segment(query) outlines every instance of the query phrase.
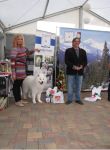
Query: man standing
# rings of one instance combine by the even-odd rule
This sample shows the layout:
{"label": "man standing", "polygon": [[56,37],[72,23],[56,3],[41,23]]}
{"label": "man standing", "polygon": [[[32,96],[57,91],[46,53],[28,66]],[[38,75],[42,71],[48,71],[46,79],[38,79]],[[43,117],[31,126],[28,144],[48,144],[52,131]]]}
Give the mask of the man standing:
{"label": "man standing", "polygon": [[87,58],[86,51],[83,49],[79,47],[80,42],[80,38],[77,38],[77,37],[72,40],[72,48],[68,48],[65,53],[65,62],[66,66],[67,82],[67,99],[66,104],[71,104],[73,101],[73,97],[75,94],[76,102],[77,103],[83,105],[83,103],[80,98],[81,87],[82,85],[83,75],[84,69],[87,64]]}

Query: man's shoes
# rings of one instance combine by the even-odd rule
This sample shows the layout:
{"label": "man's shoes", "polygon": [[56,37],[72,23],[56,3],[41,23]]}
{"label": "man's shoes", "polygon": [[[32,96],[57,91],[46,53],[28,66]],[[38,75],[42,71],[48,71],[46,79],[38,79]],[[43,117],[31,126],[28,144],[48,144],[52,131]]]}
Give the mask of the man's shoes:
{"label": "man's shoes", "polygon": [[24,107],[24,104],[23,104],[19,101],[15,103],[15,105],[20,107]]}
{"label": "man's shoes", "polygon": [[23,104],[26,104],[30,102],[23,100],[21,100],[22,105]]}
{"label": "man's shoes", "polygon": [[66,103],[67,105],[72,103],[72,101],[66,101],[65,105]]}
{"label": "man's shoes", "polygon": [[81,100],[79,100],[75,101],[75,102],[81,105],[85,105],[84,104]]}

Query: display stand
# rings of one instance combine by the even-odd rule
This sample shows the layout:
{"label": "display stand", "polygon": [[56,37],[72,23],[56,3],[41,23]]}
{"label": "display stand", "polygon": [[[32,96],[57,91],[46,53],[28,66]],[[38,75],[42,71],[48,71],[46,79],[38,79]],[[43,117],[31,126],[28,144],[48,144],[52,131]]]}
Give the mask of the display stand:
{"label": "display stand", "polygon": [[11,73],[0,72],[0,110],[1,110],[5,108],[9,105],[9,96],[11,89],[11,80],[12,82],[11,77]]}

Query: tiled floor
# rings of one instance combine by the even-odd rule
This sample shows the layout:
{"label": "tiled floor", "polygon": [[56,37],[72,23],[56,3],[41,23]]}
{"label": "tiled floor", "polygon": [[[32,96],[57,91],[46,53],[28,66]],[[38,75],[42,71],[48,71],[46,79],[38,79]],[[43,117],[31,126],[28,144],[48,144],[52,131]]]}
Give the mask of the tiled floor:
{"label": "tiled floor", "polygon": [[[26,106],[22,108],[16,107],[12,101],[8,108],[0,112],[0,149],[71,149],[93,149],[91,148],[98,149],[110,149],[110,102],[107,101],[107,94],[106,92],[102,94],[102,100],[93,103],[91,102],[84,102],[85,104],[83,106],[76,103],[75,102],[69,105],[61,104],[49,104],[45,103],[41,104],[37,103],[35,106],[30,100],[30,103],[25,105]],[[89,95],[90,97],[90,93],[82,93],[82,98]]]}

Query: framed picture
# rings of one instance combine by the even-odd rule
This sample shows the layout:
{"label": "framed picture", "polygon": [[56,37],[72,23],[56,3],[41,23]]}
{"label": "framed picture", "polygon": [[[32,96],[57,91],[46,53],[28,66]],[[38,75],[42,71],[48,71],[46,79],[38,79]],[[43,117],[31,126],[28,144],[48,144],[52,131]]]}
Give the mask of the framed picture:
{"label": "framed picture", "polygon": [[65,32],[64,35],[64,41],[67,42],[71,42],[73,38],[73,32]]}
{"label": "framed picture", "polygon": [[45,48],[50,48],[50,46],[51,36],[49,35],[43,34],[42,37],[41,46]]}
{"label": "framed picture", "polygon": [[53,64],[54,62],[54,57],[52,56],[45,56],[45,61],[49,63],[47,64]]}
{"label": "framed picture", "polygon": [[35,67],[40,67],[42,63],[43,56],[41,55],[35,55]]}

